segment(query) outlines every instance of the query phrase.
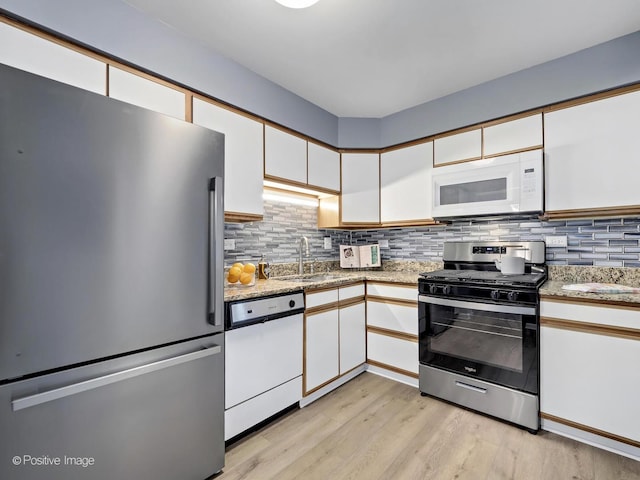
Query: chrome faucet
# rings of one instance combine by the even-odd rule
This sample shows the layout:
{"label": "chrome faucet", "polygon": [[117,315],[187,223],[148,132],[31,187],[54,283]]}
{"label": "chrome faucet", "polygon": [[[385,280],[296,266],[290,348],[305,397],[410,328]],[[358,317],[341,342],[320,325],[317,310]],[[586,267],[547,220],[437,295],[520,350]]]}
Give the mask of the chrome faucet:
{"label": "chrome faucet", "polygon": [[[299,273],[300,275],[304,273],[303,261],[303,257],[309,257],[310,253],[308,239],[305,235],[300,238],[299,249],[300,249],[299,254]],[[303,253],[304,250],[304,255]]]}

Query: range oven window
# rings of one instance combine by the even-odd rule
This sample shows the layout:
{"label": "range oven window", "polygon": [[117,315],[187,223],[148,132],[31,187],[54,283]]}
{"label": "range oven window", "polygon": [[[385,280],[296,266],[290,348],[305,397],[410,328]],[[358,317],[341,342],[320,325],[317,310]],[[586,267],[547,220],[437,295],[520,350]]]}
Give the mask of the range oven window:
{"label": "range oven window", "polygon": [[538,366],[537,348],[538,328],[536,308],[531,306],[502,305],[425,296],[421,296],[419,305],[420,317],[420,361],[427,365],[443,368],[517,389],[537,393],[537,376]]}

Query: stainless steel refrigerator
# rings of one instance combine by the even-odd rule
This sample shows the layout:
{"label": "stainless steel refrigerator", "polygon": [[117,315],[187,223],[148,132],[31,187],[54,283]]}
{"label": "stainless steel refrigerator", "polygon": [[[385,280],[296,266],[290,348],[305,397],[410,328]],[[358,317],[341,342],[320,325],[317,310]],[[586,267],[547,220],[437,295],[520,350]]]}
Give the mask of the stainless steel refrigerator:
{"label": "stainless steel refrigerator", "polygon": [[221,470],[224,463],[223,413],[224,409],[223,279],[222,275],[224,135],[108,98],[0,65],[0,479],[105,479],[202,480]]}

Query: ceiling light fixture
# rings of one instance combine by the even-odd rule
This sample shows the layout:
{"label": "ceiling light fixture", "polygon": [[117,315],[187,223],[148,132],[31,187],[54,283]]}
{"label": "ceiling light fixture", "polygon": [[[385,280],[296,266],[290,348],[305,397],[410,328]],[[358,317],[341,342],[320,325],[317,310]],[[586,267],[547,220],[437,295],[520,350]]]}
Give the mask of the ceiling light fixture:
{"label": "ceiling light fixture", "polygon": [[276,0],[277,2],[286,7],[298,9],[305,8],[309,7],[316,3],[319,0]]}

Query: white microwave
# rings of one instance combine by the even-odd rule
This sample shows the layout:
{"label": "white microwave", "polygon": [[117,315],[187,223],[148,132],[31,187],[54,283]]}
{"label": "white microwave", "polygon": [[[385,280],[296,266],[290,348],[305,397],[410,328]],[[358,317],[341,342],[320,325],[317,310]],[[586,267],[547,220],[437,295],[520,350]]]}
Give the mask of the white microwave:
{"label": "white microwave", "polygon": [[539,149],[520,153],[434,168],[432,175],[433,206],[432,215],[434,219],[445,219],[449,218],[517,214],[542,212],[544,207],[544,198],[543,151]]}

